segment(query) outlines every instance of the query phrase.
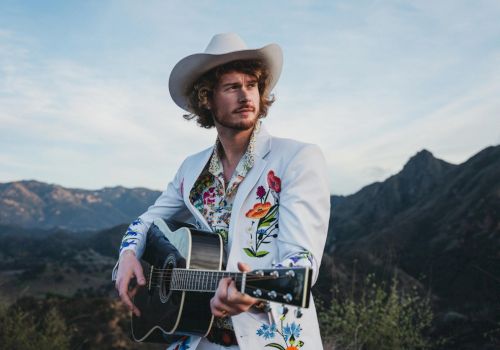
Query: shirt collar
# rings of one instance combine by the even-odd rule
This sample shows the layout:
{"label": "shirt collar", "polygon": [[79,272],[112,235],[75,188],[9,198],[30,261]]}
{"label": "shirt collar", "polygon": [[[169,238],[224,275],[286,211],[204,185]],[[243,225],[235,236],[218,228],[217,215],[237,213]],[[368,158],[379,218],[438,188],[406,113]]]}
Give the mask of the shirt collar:
{"label": "shirt collar", "polygon": [[[232,177],[239,176],[245,177],[249,170],[253,167],[255,160],[255,149],[256,139],[261,127],[261,120],[257,121],[257,122],[250,138],[249,144],[244,154],[240,160],[238,164]],[[213,150],[209,165],[209,172],[214,176],[218,177],[223,175],[223,168],[222,163],[220,159],[220,153],[222,149],[222,146],[218,137],[217,138]]]}

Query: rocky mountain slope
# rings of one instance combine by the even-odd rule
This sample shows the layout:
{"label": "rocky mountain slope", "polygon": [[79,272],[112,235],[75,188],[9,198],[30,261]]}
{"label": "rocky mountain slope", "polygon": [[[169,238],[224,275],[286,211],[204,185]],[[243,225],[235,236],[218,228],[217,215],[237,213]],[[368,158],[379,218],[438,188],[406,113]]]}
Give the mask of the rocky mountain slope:
{"label": "rocky mountain slope", "polygon": [[61,186],[34,181],[20,181],[0,184],[0,224],[30,228],[48,229],[59,228],[75,231],[105,229],[123,223],[128,222],[141,213],[159,196],[160,192],[141,188],[128,189],[120,186],[93,191],[87,190],[65,188]]}

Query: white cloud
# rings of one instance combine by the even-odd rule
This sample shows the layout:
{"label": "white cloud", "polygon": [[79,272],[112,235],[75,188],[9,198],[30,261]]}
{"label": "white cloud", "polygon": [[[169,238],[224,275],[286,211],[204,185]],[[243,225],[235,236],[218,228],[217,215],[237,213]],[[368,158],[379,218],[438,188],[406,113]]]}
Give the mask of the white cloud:
{"label": "white cloud", "polygon": [[[348,194],[373,181],[382,180],[401,169],[408,158],[423,148],[448,161],[461,162],[482,148],[500,141],[498,124],[499,68],[500,46],[494,39],[500,35],[497,20],[500,10],[498,4],[486,1],[471,3],[465,1],[373,2],[358,3],[298,1],[265,3],[266,12],[255,4],[223,3],[211,1],[195,2],[116,2],[100,4],[100,10],[81,32],[73,28],[75,38],[85,38],[83,48],[74,43],[76,55],[66,51],[50,53],[40,51],[41,34],[21,28],[0,28],[0,125],[3,137],[0,141],[0,181],[32,177],[69,186],[96,188],[114,184],[162,188],[186,155],[200,150],[213,142],[215,135],[183,120],[182,111],[171,102],[167,88],[168,71],[181,56],[203,50],[212,32],[237,31],[252,45],[262,45],[270,41],[281,43],[285,53],[284,72],[276,90],[278,99],[266,123],[273,134],[320,144],[330,166],[333,193]],[[242,9],[250,20],[242,19]],[[224,18],[217,15],[225,10]]]}

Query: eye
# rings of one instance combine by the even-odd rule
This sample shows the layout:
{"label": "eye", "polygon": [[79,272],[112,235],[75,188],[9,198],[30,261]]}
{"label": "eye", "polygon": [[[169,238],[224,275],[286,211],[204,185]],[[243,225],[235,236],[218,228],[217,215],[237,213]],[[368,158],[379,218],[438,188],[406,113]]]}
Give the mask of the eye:
{"label": "eye", "polygon": [[239,88],[239,85],[237,84],[231,84],[233,85],[229,85],[226,89],[228,91],[230,91],[235,90]]}

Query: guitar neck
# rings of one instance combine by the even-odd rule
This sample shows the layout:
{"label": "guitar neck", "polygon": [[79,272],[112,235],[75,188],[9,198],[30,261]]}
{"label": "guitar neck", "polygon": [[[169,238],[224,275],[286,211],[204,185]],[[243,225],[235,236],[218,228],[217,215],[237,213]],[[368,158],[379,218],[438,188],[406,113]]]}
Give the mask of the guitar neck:
{"label": "guitar neck", "polygon": [[194,270],[174,268],[172,274],[170,286],[170,290],[185,291],[211,292],[215,292],[221,279],[228,277],[232,278],[235,282],[239,290],[241,290],[241,286],[244,286],[246,274],[239,272],[216,271],[210,270]]}

